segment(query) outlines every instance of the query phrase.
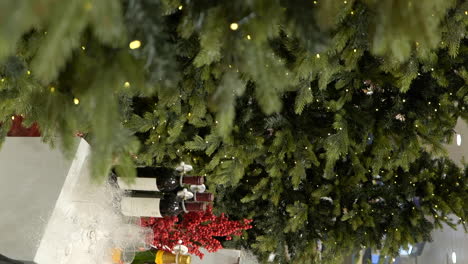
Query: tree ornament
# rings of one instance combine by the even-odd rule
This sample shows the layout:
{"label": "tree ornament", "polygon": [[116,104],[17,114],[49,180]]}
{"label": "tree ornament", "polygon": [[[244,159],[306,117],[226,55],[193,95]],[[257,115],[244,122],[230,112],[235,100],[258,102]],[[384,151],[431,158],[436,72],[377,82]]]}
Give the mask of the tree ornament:
{"label": "tree ornament", "polygon": [[405,116],[402,114],[398,114],[395,116],[395,120],[396,119],[403,122],[404,121],[406,120]]}

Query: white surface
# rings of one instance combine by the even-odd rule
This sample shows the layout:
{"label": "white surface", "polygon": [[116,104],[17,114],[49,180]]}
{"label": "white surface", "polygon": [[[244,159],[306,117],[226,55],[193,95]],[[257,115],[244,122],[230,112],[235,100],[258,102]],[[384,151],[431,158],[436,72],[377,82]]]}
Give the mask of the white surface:
{"label": "white surface", "polygon": [[127,230],[124,222],[112,203],[112,199],[115,189],[105,184],[99,185],[91,181],[88,163],[90,149],[88,144],[82,139],[73,161],[52,215],[49,221],[34,260],[38,264],[103,264],[110,263],[110,249],[118,244],[117,234],[122,234],[122,242],[124,234],[123,229]]}
{"label": "white surface", "polygon": [[205,255],[202,261],[198,257],[194,256],[192,258],[192,264],[238,264],[239,262],[240,254],[240,250],[224,249],[219,250],[215,253],[209,253],[205,250],[203,249],[201,250]]}
{"label": "white surface", "polygon": [[41,138],[7,137],[0,149],[0,253],[15,259],[32,260],[35,254],[44,229],[51,214],[71,164],[71,160],[67,160],[59,148],[53,149],[47,144],[43,143]]}

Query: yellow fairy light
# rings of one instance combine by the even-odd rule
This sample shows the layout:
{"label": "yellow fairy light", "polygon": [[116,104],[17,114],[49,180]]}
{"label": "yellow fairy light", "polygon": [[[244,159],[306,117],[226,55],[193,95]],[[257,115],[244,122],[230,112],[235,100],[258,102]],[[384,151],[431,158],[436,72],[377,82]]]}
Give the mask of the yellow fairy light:
{"label": "yellow fairy light", "polygon": [[84,46],[81,47],[82,50],[86,50],[86,47]]}
{"label": "yellow fairy light", "polygon": [[350,14],[353,15],[354,15],[354,11],[351,11]]}
{"label": "yellow fairy light", "polygon": [[55,92],[55,87],[50,87],[50,92],[53,93]]}
{"label": "yellow fairy light", "polygon": [[78,98],[74,98],[73,101],[75,105],[78,105],[80,102]]}
{"label": "yellow fairy light", "polygon": [[347,4],[347,1],[346,0],[342,3]]}
{"label": "yellow fairy light", "polygon": [[190,117],[192,115],[189,111],[188,116]]}
{"label": "yellow fairy light", "polygon": [[316,55],[317,60],[318,59],[320,58],[320,54],[318,52]]}
{"label": "yellow fairy light", "polygon": [[239,27],[240,26],[236,23],[231,23],[230,25],[230,29],[234,31],[236,31]]}
{"label": "yellow fairy light", "polygon": [[184,9],[183,8],[183,6],[181,5],[177,8],[180,10]]}
{"label": "yellow fairy light", "polygon": [[84,5],[85,9],[86,10],[90,10],[92,8],[92,4],[89,2],[88,2]]}
{"label": "yellow fairy light", "polygon": [[141,46],[141,42],[139,40],[135,40],[129,43],[129,48],[133,50],[133,49],[137,49]]}
{"label": "yellow fairy light", "polygon": [[124,84],[125,89],[126,88],[129,88],[130,86],[130,84],[127,80]]}
{"label": "yellow fairy light", "polygon": [[27,73],[29,76],[31,73],[31,71],[28,70]]}
{"label": "yellow fairy light", "polygon": [[353,49],[353,52],[356,53],[357,51],[357,49]]}
{"label": "yellow fairy light", "polygon": [[468,10],[463,13],[466,15],[468,15]]}
{"label": "yellow fairy light", "polygon": [[11,116],[11,119],[14,120],[15,120],[15,116]]}
{"label": "yellow fairy light", "polygon": [[249,35],[247,35],[247,39],[250,40],[251,40],[251,36]]}
{"label": "yellow fairy light", "polygon": [[313,1],[313,2],[316,6],[317,2],[317,1]]}
{"label": "yellow fairy light", "polygon": [[4,82],[6,80],[3,78],[2,77],[1,82]]}

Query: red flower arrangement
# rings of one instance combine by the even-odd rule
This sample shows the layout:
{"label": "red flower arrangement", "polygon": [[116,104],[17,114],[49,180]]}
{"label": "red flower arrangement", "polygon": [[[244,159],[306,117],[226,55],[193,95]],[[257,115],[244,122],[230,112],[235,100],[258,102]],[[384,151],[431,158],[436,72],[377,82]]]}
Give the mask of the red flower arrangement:
{"label": "red flower arrangement", "polygon": [[28,128],[23,126],[22,121],[23,121],[23,117],[21,115],[17,115],[12,117],[12,125],[10,130],[7,135],[13,137],[39,137],[40,135],[39,127],[38,127],[37,123],[35,123],[30,127]]}
{"label": "red flower arrangement", "polygon": [[150,218],[142,218],[141,225],[147,227],[152,227],[154,234],[154,239],[153,246],[158,249],[171,251],[177,244],[182,244],[188,247],[190,253],[198,256],[202,259],[204,254],[200,251],[200,247],[204,248],[209,252],[214,252],[223,248],[220,241],[214,237],[225,237],[226,240],[231,240],[233,235],[241,235],[243,230],[253,228],[250,224],[253,220],[246,219],[239,221],[235,221],[229,220],[227,216],[223,213],[218,216],[214,215],[211,206],[204,212],[191,212],[184,215],[180,223],[178,217]]}

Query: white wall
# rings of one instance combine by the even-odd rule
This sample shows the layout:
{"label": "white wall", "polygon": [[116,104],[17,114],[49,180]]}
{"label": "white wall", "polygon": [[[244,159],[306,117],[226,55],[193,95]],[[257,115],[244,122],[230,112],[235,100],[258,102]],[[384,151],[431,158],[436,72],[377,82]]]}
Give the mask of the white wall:
{"label": "white wall", "polygon": [[40,138],[9,137],[0,149],[0,253],[14,259],[32,260],[35,254],[45,226],[54,207],[71,163],[71,161],[65,159],[60,149],[50,149],[49,145],[42,143]]}
{"label": "white wall", "polygon": [[240,250],[222,249],[214,253],[209,253],[205,250],[203,248],[202,252],[205,254],[203,260],[200,260],[198,257],[194,256],[192,258],[192,264],[238,264],[239,262],[240,254]]}

